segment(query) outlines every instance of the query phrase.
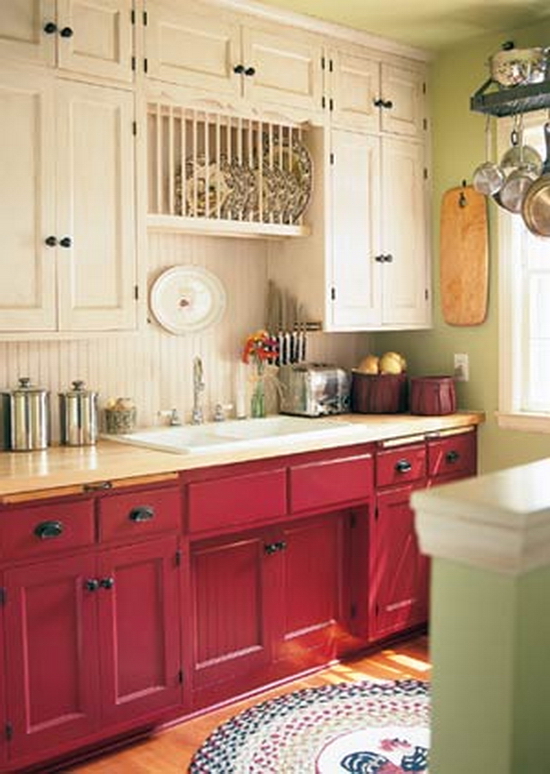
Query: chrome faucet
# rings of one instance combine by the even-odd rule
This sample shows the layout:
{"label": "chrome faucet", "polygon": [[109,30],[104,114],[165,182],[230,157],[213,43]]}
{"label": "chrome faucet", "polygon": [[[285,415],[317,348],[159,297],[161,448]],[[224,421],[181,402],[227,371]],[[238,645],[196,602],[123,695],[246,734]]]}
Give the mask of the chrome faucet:
{"label": "chrome faucet", "polygon": [[204,420],[203,410],[200,404],[200,393],[204,390],[205,386],[203,379],[203,367],[201,357],[196,356],[193,361],[193,406],[191,420],[191,424],[202,424]]}

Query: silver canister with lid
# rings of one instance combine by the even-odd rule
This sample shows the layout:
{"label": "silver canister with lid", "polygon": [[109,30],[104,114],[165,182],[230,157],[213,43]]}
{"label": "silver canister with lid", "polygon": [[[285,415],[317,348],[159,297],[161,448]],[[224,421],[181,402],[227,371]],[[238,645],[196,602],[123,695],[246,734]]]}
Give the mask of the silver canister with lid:
{"label": "silver canister with lid", "polygon": [[98,392],[86,389],[84,381],[75,379],[72,383],[72,389],[59,394],[60,425],[61,433],[61,443],[70,446],[86,446],[95,444],[98,437]]}
{"label": "silver canister with lid", "polygon": [[50,419],[49,392],[44,388],[34,386],[29,377],[21,377],[17,388],[2,393],[2,412],[5,423],[5,429],[6,445],[13,450],[29,451],[47,448],[49,441]]}

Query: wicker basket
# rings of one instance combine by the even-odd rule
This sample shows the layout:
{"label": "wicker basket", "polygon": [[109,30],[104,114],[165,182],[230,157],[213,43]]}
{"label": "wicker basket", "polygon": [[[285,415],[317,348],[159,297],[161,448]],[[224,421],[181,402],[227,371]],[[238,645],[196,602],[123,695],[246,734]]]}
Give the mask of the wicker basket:
{"label": "wicker basket", "polygon": [[406,374],[400,374],[396,375],[388,374],[371,375],[352,370],[351,408],[353,412],[378,414],[407,412],[408,406],[408,380]]}

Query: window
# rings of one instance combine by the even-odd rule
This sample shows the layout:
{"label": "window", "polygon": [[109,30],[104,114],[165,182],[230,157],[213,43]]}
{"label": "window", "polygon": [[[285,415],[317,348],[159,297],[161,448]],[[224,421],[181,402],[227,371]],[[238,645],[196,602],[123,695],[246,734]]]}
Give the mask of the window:
{"label": "window", "polygon": [[[550,432],[550,237],[537,237],[530,233],[519,214],[511,214],[499,208],[499,227],[500,321],[499,426],[512,429],[542,432]],[[546,118],[545,112],[525,115],[525,142],[539,151],[545,157],[543,129]],[[510,146],[511,120],[499,119],[498,157]]]}

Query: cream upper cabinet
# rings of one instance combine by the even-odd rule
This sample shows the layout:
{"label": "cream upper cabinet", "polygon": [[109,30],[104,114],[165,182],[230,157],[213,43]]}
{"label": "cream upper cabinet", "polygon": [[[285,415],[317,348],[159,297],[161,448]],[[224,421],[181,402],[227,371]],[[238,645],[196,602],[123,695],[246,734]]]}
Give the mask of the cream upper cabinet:
{"label": "cream upper cabinet", "polygon": [[187,2],[182,4],[172,0],[148,0],[145,33],[146,74],[159,80],[193,88],[212,91],[219,95],[245,99],[255,106],[274,105],[320,112],[322,99],[321,39],[307,33],[273,24],[263,24],[256,20],[248,22],[221,9],[216,10],[203,4]]}
{"label": "cream upper cabinet", "polygon": [[133,0],[11,0],[4,2],[0,17],[0,57],[59,68],[71,72],[128,82],[133,78],[132,62],[133,46]]}
{"label": "cream upper cabinet", "polygon": [[393,134],[420,137],[426,128],[426,79],[422,68],[399,59],[394,62],[380,61],[371,57],[343,51],[336,51],[331,53],[325,67],[328,72],[331,118],[334,125],[374,132],[384,131]]}
{"label": "cream upper cabinet", "polygon": [[1,169],[0,226],[4,248],[0,256],[0,332],[61,332],[133,329],[136,325],[133,163],[133,95],[122,91],[76,83],[58,81],[49,75],[3,69],[0,73],[0,129],[3,141],[0,151]]}

